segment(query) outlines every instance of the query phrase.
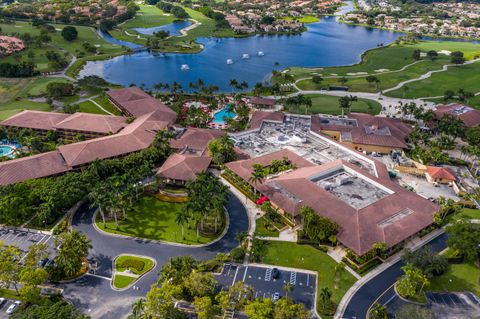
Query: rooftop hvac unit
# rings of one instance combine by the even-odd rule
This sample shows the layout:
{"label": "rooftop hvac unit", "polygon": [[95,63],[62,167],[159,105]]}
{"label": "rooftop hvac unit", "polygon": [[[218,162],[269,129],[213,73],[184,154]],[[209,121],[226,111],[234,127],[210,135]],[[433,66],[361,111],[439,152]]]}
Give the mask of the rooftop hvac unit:
{"label": "rooftop hvac unit", "polygon": [[348,184],[352,182],[350,177],[348,176],[342,176],[344,177],[340,177],[339,182],[340,185],[344,185]]}
{"label": "rooftop hvac unit", "polygon": [[324,184],[323,185],[324,190],[328,191],[332,189],[332,184],[328,182]]}

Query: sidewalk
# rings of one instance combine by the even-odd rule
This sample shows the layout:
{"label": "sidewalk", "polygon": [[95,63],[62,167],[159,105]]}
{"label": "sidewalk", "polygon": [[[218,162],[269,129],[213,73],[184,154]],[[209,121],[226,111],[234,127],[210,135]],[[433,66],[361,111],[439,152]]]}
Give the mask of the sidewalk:
{"label": "sidewalk", "polygon": [[[375,277],[394,264],[400,260],[402,255],[402,251],[401,251],[387,259],[384,263],[368,273],[363,277],[356,282],[347,292],[343,297],[337,308],[337,310],[334,316],[334,319],[339,319],[343,318],[343,314],[352,297],[362,286]],[[415,250],[425,245],[429,242],[441,235],[445,232],[443,228],[441,228],[429,234],[422,238],[417,238],[406,245],[406,248],[410,249]]]}

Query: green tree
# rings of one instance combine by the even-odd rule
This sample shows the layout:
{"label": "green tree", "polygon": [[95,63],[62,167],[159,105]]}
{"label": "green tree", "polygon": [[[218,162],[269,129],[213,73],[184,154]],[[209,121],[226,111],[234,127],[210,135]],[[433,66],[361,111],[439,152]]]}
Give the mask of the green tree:
{"label": "green tree", "polygon": [[386,306],[382,305],[378,302],[374,304],[374,305],[370,310],[368,318],[371,319],[388,319],[388,315]]}
{"label": "green tree", "polygon": [[269,298],[260,298],[253,301],[245,306],[245,312],[250,319],[273,319],[274,307],[273,301]]}
{"label": "green tree", "polygon": [[342,112],[342,116],[346,115],[344,114],[349,114],[351,109],[352,104],[358,100],[359,99],[355,96],[350,96],[352,95],[348,96],[343,96],[339,98],[339,106]]}
{"label": "green tree", "polygon": [[303,304],[294,304],[291,298],[285,297],[287,298],[282,298],[276,302],[274,310],[274,314],[273,319],[307,319],[311,318],[311,314],[305,308]]}
{"label": "green tree", "polygon": [[427,56],[430,60],[434,61],[438,56],[438,55],[437,51],[433,50],[431,50],[427,52]]}
{"label": "green tree", "polygon": [[423,289],[429,285],[429,281],[427,277],[423,273],[420,269],[415,267],[411,264],[408,264],[402,268],[404,275],[397,281],[396,286],[397,292],[404,297],[413,297],[419,295],[423,290]]}
{"label": "green tree", "polygon": [[465,60],[464,53],[460,51],[453,51],[455,52],[451,52],[450,56],[451,60],[451,64],[452,63],[457,65],[465,63]]}
{"label": "green tree", "polygon": [[402,259],[406,264],[410,264],[419,269],[424,273],[427,278],[432,278],[436,276],[440,276],[448,270],[448,262],[445,257],[434,252],[431,247],[427,246],[414,251],[410,250],[405,251]]}
{"label": "green tree", "polygon": [[214,277],[211,273],[203,273],[195,271],[192,271],[189,276],[185,279],[184,284],[185,288],[189,291],[190,295],[196,297],[201,297],[213,294],[217,282]]}
{"label": "green tree", "polygon": [[421,59],[421,50],[419,49],[415,49],[413,52],[413,59],[417,61]]}
{"label": "green tree", "polygon": [[91,247],[91,243],[87,236],[76,230],[72,230],[74,231],[61,233],[54,238],[56,247],[58,247],[55,259],[56,264],[63,272],[67,276],[72,276],[76,274],[80,271],[82,264],[85,260]]}
{"label": "green tree", "polygon": [[67,41],[72,41],[78,38],[78,32],[76,28],[72,26],[67,26],[65,27],[64,27],[61,33],[62,37]]}
{"label": "green tree", "polygon": [[19,294],[18,287],[19,278],[21,267],[20,263],[18,262],[21,258],[21,250],[14,246],[4,246],[0,240],[0,287],[9,289],[13,285],[16,291],[17,295]]}
{"label": "green tree", "polygon": [[147,294],[145,304],[145,315],[149,318],[162,318],[177,319],[184,318],[184,315],[176,307],[175,309],[174,300],[172,296],[172,287],[169,283],[164,283],[161,287],[153,286]]}
{"label": "green tree", "polygon": [[214,306],[210,297],[206,296],[202,297],[195,297],[194,302],[195,310],[197,314],[198,319],[209,319],[214,318],[217,311],[216,307]]}
{"label": "green tree", "polygon": [[458,220],[446,228],[446,231],[448,235],[448,246],[453,249],[457,251],[464,256],[467,261],[473,261],[477,258],[480,251],[480,224],[471,223],[465,220]]}
{"label": "green tree", "polygon": [[175,218],[175,223],[176,221],[177,225],[181,225],[182,231],[182,240],[185,240],[185,232],[184,228],[186,223],[187,225],[190,219],[190,215],[187,211],[183,210],[182,210],[178,212]]}
{"label": "green tree", "polygon": [[228,135],[229,134],[225,134],[218,138],[209,141],[208,146],[209,154],[212,158],[213,162],[218,165],[221,165],[231,161],[235,160],[236,156],[233,142]]}

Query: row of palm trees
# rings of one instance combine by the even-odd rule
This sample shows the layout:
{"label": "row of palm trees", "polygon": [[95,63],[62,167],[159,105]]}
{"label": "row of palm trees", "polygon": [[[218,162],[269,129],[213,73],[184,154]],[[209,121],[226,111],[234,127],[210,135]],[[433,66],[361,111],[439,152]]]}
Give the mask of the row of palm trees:
{"label": "row of palm trees", "polygon": [[227,202],[228,188],[220,182],[219,178],[209,173],[205,172],[204,173],[200,173],[194,181],[189,181],[186,186],[188,196],[188,200],[181,211],[176,215],[175,222],[182,227],[182,239],[185,240],[185,224],[189,225],[189,223],[193,220],[196,226],[197,240],[199,239],[199,231],[204,228],[204,223],[207,218],[214,218],[214,231],[217,233],[219,221],[224,213],[224,207]]}

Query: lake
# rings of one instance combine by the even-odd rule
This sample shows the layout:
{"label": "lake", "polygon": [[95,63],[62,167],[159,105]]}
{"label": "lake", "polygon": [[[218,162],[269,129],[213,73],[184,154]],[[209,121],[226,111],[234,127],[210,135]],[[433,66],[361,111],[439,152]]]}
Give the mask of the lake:
{"label": "lake", "polygon": [[[322,66],[334,66],[354,64],[360,61],[362,53],[381,44],[387,45],[403,34],[363,27],[351,26],[337,22],[335,17],[324,17],[320,22],[307,25],[307,31],[298,35],[260,35],[244,38],[198,38],[198,42],[204,45],[204,50],[197,54],[153,54],[149,52],[140,52],[130,55],[119,56],[109,60],[103,61],[88,62],[79,76],[98,75],[111,82],[127,86],[133,83],[139,86],[144,85],[148,88],[159,82],[166,83],[179,82],[187,92],[189,82],[194,82],[201,78],[205,83],[218,85],[221,91],[226,92],[230,91],[229,82],[233,78],[240,82],[247,81],[251,88],[255,83],[268,80],[272,70],[279,70],[291,66],[315,67]],[[182,65],[188,65],[188,70],[181,70]],[[251,57],[245,60],[241,57],[247,54]],[[227,60],[232,60],[233,64],[227,64]],[[262,56],[257,53],[264,52]]]}
{"label": "lake", "polygon": [[156,27],[144,28],[134,28],[132,29],[138,32],[138,33],[148,35],[152,35],[157,32],[160,31],[167,31],[170,35],[171,36],[180,36],[181,34],[181,30],[190,26],[193,24],[191,21],[185,20],[181,20],[179,21],[175,21],[172,23],[165,25]]}

